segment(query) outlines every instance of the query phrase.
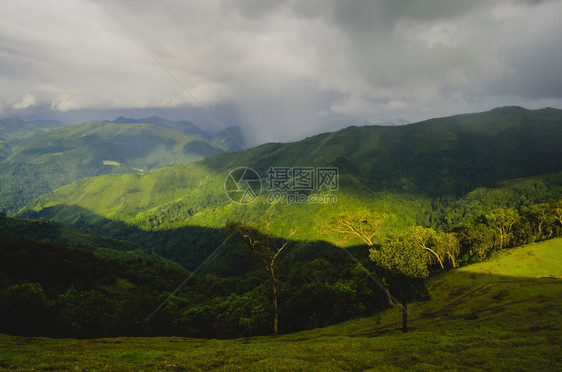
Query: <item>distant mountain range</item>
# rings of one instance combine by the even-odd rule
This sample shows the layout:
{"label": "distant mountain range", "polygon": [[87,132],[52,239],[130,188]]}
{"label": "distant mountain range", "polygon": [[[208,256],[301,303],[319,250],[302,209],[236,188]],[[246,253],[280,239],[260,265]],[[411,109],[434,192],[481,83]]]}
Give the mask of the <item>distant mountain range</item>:
{"label": "distant mountain range", "polygon": [[177,130],[187,134],[197,136],[208,141],[213,146],[219,149],[229,152],[241,150],[246,147],[246,140],[242,128],[233,126],[222,129],[220,132],[213,136],[210,135],[199,128],[191,122],[187,121],[171,121],[157,116],[154,116],[143,119],[136,119],[120,117],[111,122],[118,124],[141,124],[146,123],[153,124],[160,127]]}
{"label": "distant mountain range", "polygon": [[7,119],[0,119],[0,142],[6,142],[25,138],[35,134],[66,125],[64,122],[46,120],[26,121],[15,118],[9,118]]}
{"label": "distant mountain range", "polygon": [[0,210],[14,211],[38,196],[79,179],[110,173],[139,173],[174,163],[187,163],[204,159],[226,151],[234,151],[240,149],[244,140],[241,131],[237,128],[230,128],[214,136],[210,136],[188,121],[172,121],[156,117],[137,120],[120,117],[113,122],[88,121],[80,124],[63,126],[60,122],[28,122],[17,119],[5,119],[0,122],[0,136],[7,140],[0,143]]}
{"label": "distant mountain range", "polygon": [[195,125],[191,122],[187,121],[172,121],[156,116],[146,118],[142,119],[136,119],[123,117],[119,117],[111,122],[117,124],[153,124],[157,126],[170,129],[174,129],[179,131],[206,139],[210,139],[210,136]]}

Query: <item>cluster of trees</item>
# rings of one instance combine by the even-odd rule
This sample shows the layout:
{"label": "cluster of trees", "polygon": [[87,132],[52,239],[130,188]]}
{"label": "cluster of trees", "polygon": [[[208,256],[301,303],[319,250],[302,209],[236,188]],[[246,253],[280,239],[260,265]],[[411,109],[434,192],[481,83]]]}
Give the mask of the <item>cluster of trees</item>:
{"label": "cluster of trees", "polygon": [[0,257],[0,332],[28,335],[42,335],[66,337],[93,337],[120,334],[127,328],[129,333],[135,333],[135,327],[145,315],[146,310],[133,304],[146,302],[147,306],[154,306],[155,297],[172,287],[186,274],[176,269],[158,266],[151,262],[138,259],[127,261],[100,257],[85,249],[71,248],[62,245],[15,239],[1,235]]}
{"label": "cluster of trees", "polygon": [[466,263],[479,261],[494,252],[503,249],[561,236],[562,232],[562,199],[553,202],[523,206],[517,210],[508,208],[497,208],[483,213],[473,222],[459,224],[452,229],[459,241],[461,260]]}
{"label": "cluster of trees", "polygon": [[[403,330],[406,331],[406,305],[423,290],[423,279],[428,278],[433,271],[481,260],[492,253],[506,248],[525,244],[558,236],[562,233],[562,199],[553,202],[523,206],[518,210],[507,208],[497,208],[483,213],[473,221],[457,225],[449,232],[418,226],[411,226],[407,231],[384,237],[379,234],[386,216],[382,214],[359,213],[336,216],[329,224],[322,227],[325,232],[337,233],[344,242],[357,238],[369,247],[370,258],[376,265],[378,276],[386,291],[389,304],[393,304],[398,298],[403,310]],[[397,297],[391,296],[392,291]]]}
{"label": "cluster of trees", "polygon": [[358,317],[370,315],[388,306],[384,293],[350,262],[340,255],[327,255],[309,262],[287,266],[287,262],[279,261],[275,270],[278,298],[275,306],[274,294],[270,275],[262,263],[244,278],[233,278],[227,279],[210,276],[206,276],[196,280],[183,291],[174,297],[153,319],[160,333],[197,337],[229,338],[270,334],[291,332],[325,326]]}
{"label": "cluster of trees", "polygon": [[482,213],[471,222],[462,222],[445,231],[431,227],[413,226],[406,231],[383,236],[380,232],[386,218],[385,214],[362,213],[338,215],[329,224],[322,226],[324,232],[337,234],[344,243],[356,238],[370,248],[370,259],[384,270],[394,271],[403,275],[416,278],[426,278],[434,271],[474,262],[478,262],[496,251],[533,242],[562,236],[562,199],[547,203],[527,205],[517,209],[507,208],[496,208]]}

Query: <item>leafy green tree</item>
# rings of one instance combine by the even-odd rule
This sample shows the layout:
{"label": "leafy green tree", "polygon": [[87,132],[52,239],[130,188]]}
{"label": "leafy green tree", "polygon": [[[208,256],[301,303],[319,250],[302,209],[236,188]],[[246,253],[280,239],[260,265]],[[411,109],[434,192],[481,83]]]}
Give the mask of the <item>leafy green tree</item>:
{"label": "leafy green tree", "polygon": [[493,230],[484,224],[480,223],[464,223],[456,226],[453,230],[459,240],[460,248],[460,254],[465,262],[469,262],[474,260],[478,261],[487,256],[494,248],[494,238],[495,234]]}
{"label": "leafy green tree", "polygon": [[485,224],[496,231],[498,239],[497,245],[500,250],[509,245],[512,235],[513,227],[519,219],[519,214],[513,209],[508,209],[499,208],[486,212],[479,217],[477,221]]}
{"label": "leafy green tree", "polygon": [[459,252],[459,241],[453,234],[449,233],[438,232],[430,228],[425,228],[418,226],[413,226],[404,233],[395,235],[386,239],[378,248],[371,248],[370,253],[370,259],[386,270],[395,271],[407,276],[417,278],[425,278],[429,276],[429,267],[437,262],[443,270],[448,261],[452,266],[456,266],[455,258]]}
{"label": "leafy green tree", "polygon": [[403,315],[403,331],[407,332],[407,303],[419,290],[421,284],[423,288],[423,280],[430,275],[430,267],[437,262],[443,270],[445,263],[449,262],[452,266],[456,266],[455,258],[459,252],[459,243],[454,234],[438,232],[430,228],[425,228],[418,226],[413,226],[404,233],[386,239],[378,248],[370,248],[370,258],[380,267],[389,273],[384,276],[389,279],[389,287],[397,294],[401,304]]}
{"label": "leafy green tree", "polygon": [[517,244],[524,244],[552,237],[555,231],[555,223],[556,221],[550,205],[546,204],[533,204],[535,205],[523,206],[520,211],[520,217],[517,223],[514,227],[514,232],[517,236]]}
{"label": "leafy green tree", "polygon": [[185,330],[188,337],[218,337],[213,333],[217,309],[216,306],[208,304],[203,304],[201,305],[194,305],[190,306],[183,311],[181,315],[180,327]]}
{"label": "leafy green tree", "polygon": [[0,316],[0,330],[4,332],[14,333],[27,336],[36,335],[41,335],[45,332],[46,324],[49,314],[49,309],[46,297],[42,287],[39,283],[25,283],[10,286],[0,294],[0,301],[1,305]]}
{"label": "leafy green tree", "polygon": [[[216,307],[221,310],[217,315],[222,326],[220,332],[222,337],[232,337],[251,336],[264,330],[271,314],[268,310],[267,302],[267,298],[261,295],[259,289],[245,293],[244,295],[239,295],[232,293]],[[224,329],[226,324],[228,329]]]}
{"label": "leafy green tree", "polygon": [[417,244],[406,236],[398,235],[397,237],[388,239],[380,245],[379,249],[371,249],[370,254],[370,258],[379,266],[389,271],[396,271],[410,277],[414,277],[427,278],[429,275],[428,264],[430,260],[429,254],[417,246]]}
{"label": "leafy green tree", "polygon": [[100,291],[96,290],[86,291],[77,291],[74,287],[70,287],[66,292],[59,296],[56,304],[58,309],[59,323],[63,335],[68,335],[79,338],[90,337],[107,337],[116,335],[114,330],[116,311],[116,302]]}
{"label": "leafy green tree", "polygon": [[551,208],[551,212],[555,221],[555,228],[557,232],[557,235],[561,235],[560,234],[562,230],[562,200],[558,200],[550,204]]}

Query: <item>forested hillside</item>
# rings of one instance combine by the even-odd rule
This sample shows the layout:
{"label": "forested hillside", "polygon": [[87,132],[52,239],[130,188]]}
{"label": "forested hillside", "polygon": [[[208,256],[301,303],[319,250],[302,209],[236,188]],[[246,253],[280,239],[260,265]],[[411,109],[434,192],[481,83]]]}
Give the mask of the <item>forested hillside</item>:
{"label": "forested hillside", "polygon": [[[562,112],[554,109],[528,110],[517,107],[506,107],[479,114],[470,114],[438,119],[399,127],[351,127],[334,133],[324,134],[287,144],[268,144],[236,153],[222,154],[200,162],[166,167],[142,174],[110,175],[77,181],[39,199],[22,210],[21,215],[35,218],[43,217],[81,228],[88,228],[124,239],[132,238],[170,257],[199,257],[195,259],[180,259],[184,264],[200,261],[205,249],[220,244],[220,239],[206,228],[223,228],[228,220],[272,220],[272,233],[287,237],[292,228],[298,228],[293,238],[305,241],[324,240],[337,244],[337,237],[322,230],[321,226],[339,215],[347,213],[377,213],[386,215],[380,235],[406,231],[412,224],[449,230],[461,222],[472,222],[484,212],[497,208],[520,208],[528,205],[556,201],[562,196],[562,142]],[[332,193],[337,197],[337,203],[289,203],[268,200],[267,171],[271,166],[335,167],[339,169],[339,188]],[[261,176],[263,193],[255,200],[248,204],[233,203],[224,191],[224,182],[229,172],[238,167],[250,167]],[[361,244],[360,239],[347,244]]]}
{"label": "forested hillside", "polygon": [[1,317],[0,332],[5,332],[26,335],[45,335],[63,337],[77,337],[125,334],[146,334],[146,329],[136,327],[148,316],[142,311],[154,305],[160,293],[173,286],[186,274],[179,270],[156,265],[150,260],[144,261],[140,258],[132,259],[126,261],[96,256],[93,252],[79,248],[70,248],[62,245],[9,238],[3,236],[0,248]]}
{"label": "forested hillside", "polygon": [[22,139],[29,137],[35,134],[45,132],[49,130],[64,126],[65,124],[59,121],[47,120],[28,121],[15,118],[8,118],[6,119],[0,119],[0,143],[4,143]]}
{"label": "forested hillside", "polygon": [[86,231],[66,227],[54,222],[43,219],[37,220],[26,220],[0,216],[0,238],[6,238],[18,240],[24,240],[63,245],[74,248],[82,248],[93,252],[99,256],[119,259],[124,261],[142,259],[140,260],[149,261],[156,265],[173,267],[181,270],[181,267],[173,261],[165,259],[157,254],[152,250],[137,244],[131,241],[117,240],[112,239]]}
{"label": "forested hillside", "polygon": [[[48,128],[33,135],[22,138],[13,137],[17,134],[12,131],[12,141],[0,145],[0,210],[14,212],[28,202],[38,196],[79,179],[110,173],[140,173],[166,165],[176,163],[187,163],[203,159],[220,153],[224,150],[211,144],[209,137],[192,123],[168,121],[160,118],[147,118],[156,124],[144,123],[133,120],[118,120],[114,123],[94,121],[64,127],[56,129]],[[3,120],[0,127],[6,130],[8,121]]]}

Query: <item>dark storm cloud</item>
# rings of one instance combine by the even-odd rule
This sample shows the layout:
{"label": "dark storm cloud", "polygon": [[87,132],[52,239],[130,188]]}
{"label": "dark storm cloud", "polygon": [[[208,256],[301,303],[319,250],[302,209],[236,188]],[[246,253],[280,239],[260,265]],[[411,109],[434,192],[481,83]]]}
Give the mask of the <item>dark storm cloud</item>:
{"label": "dark storm cloud", "polygon": [[562,63],[562,53],[557,45],[562,33],[557,15],[562,14],[562,1],[362,1],[310,0],[261,1],[255,0],[225,1],[102,1],[44,2],[35,0],[1,3],[0,9],[0,116],[37,113],[76,117],[81,113],[114,114],[120,110],[141,115],[151,110],[192,115],[200,109],[149,55],[155,56],[176,79],[205,106],[219,114],[224,125],[239,124],[248,127],[259,140],[286,140],[348,124],[351,116],[354,120],[378,122],[401,118],[411,121],[461,112],[485,110],[500,105],[522,105],[528,107],[561,106],[562,96],[559,68]]}

